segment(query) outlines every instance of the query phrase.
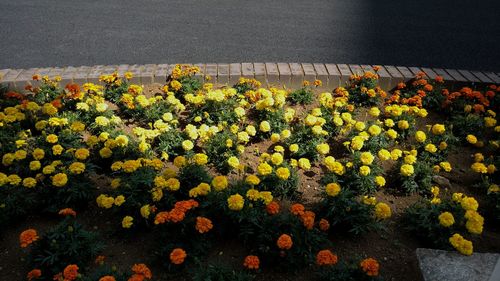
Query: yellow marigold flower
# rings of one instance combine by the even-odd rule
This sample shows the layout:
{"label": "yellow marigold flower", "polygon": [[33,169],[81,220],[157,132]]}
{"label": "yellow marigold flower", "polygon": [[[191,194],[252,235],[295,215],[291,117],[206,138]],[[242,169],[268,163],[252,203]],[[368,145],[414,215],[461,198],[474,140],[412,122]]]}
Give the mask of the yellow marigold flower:
{"label": "yellow marigold flower", "polygon": [[291,135],[291,131],[287,129],[286,129],[282,131],[280,135],[282,137],[280,138],[286,139],[290,137]]}
{"label": "yellow marigold flower", "polygon": [[12,174],[14,175],[10,175],[7,177],[9,184],[16,186],[20,184],[22,180],[18,175]]}
{"label": "yellow marigold flower", "polygon": [[169,191],[176,191],[180,189],[180,181],[176,178],[173,177],[166,180],[166,186]]}
{"label": "yellow marigold flower", "polygon": [[374,156],[369,152],[362,152],[360,156],[360,159],[363,165],[371,165],[374,159]]}
{"label": "yellow marigold flower", "polygon": [[245,180],[245,182],[249,184],[254,186],[259,184],[260,183],[260,179],[255,175],[248,175]]}
{"label": "yellow marigold flower", "polygon": [[378,153],[378,155],[379,159],[385,161],[391,159],[391,154],[388,150],[384,149],[381,149]]}
{"label": "yellow marigold flower", "polygon": [[387,136],[391,139],[396,139],[398,137],[398,133],[394,130],[392,129],[390,129],[386,131]]}
{"label": "yellow marigold flower", "polygon": [[341,188],[339,184],[337,183],[330,183],[326,186],[325,190],[328,196],[334,197],[338,195],[341,191]]}
{"label": "yellow marigold flower", "polygon": [[479,206],[478,202],[472,197],[464,197],[466,198],[462,198],[460,202],[461,206],[464,210],[470,210],[477,211],[477,210]]}
{"label": "yellow marigold flower", "polygon": [[280,153],[273,153],[271,157],[271,162],[275,165],[280,165],[283,161],[283,155]]}
{"label": "yellow marigold flower", "polygon": [[435,124],[433,125],[431,130],[434,135],[442,135],[446,130],[445,131],[445,126],[442,124]]}
{"label": "yellow marigold flower", "polygon": [[362,176],[366,176],[370,174],[371,170],[369,166],[366,166],[364,165],[359,168],[359,172]]}
{"label": "yellow marigold flower", "polygon": [[497,184],[493,184],[489,186],[488,190],[488,194],[495,193],[496,193],[500,192],[500,188]]}
{"label": "yellow marigold flower", "polygon": [[39,160],[43,159],[45,155],[45,151],[43,149],[37,148],[33,151],[32,155],[34,159]]}
{"label": "yellow marigold flower", "polygon": [[117,196],[114,200],[114,205],[119,206],[121,206],[126,201],[124,196],[122,195]]}
{"label": "yellow marigold flower", "polygon": [[399,129],[405,130],[409,128],[409,124],[408,121],[404,120],[402,120],[398,121],[398,125],[397,123]]}
{"label": "yellow marigold flower", "polygon": [[192,141],[188,140],[184,140],[182,143],[182,146],[185,151],[189,151],[193,149],[194,145]]}
{"label": "yellow marigold flower", "polygon": [[84,172],[86,167],[84,163],[78,162],[73,162],[69,167],[70,172],[74,174],[80,174]]}
{"label": "yellow marigold flower", "polygon": [[251,188],[253,189],[249,189],[246,194],[246,197],[252,201],[256,201],[260,199],[260,194],[258,190]]}
{"label": "yellow marigold flower", "polygon": [[309,170],[311,167],[311,165],[309,159],[305,158],[300,158],[298,161],[298,165],[301,169],[305,170]]}
{"label": "yellow marigold flower", "polygon": [[52,151],[53,155],[61,155],[64,149],[61,145],[57,144],[57,145],[52,146]]}
{"label": "yellow marigold flower", "polygon": [[75,157],[79,160],[84,160],[88,158],[90,154],[89,150],[85,148],[80,148],[75,151]]}
{"label": "yellow marigold flower", "polygon": [[299,148],[298,144],[291,144],[289,147],[290,152],[295,153],[299,150]]}
{"label": "yellow marigold flower", "polygon": [[66,185],[68,181],[67,175],[64,173],[58,173],[52,177],[52,185],[56,186],[57,187],[61,187]]}
{"label": "yellow marigold flower", "polygon": [[259,126],[260,131],[265,132],[269,132],[271,130],[270,123],[267,121],[262,121]]}
{"label": "yellow marigold flower", "polygon": [[272,202],[273,198],[272,193],[269,191],[261,191],[259,194],[260,198],[264,203],[266,205],[270,204]]}
{"label": "yellow marigold flower", "polygon": [[115,189],[119,187],[121,183],[121,180],[118,178],[114,178],[116,179],[112,179],[111,184],[110,184],[113,189]]}
{"label": "yellow marigold flower", "polygon": [[126,147],[128,145],[129,141],[128,137],[124,135],[120,135],[115,138],[115,140],[117,145],[121,147]]}
{"label": "yellow marigold flower", "polygon": [[322,144],[318,144],[316,147],[317,152],[323,155],[325,155],[329,153],[330,152],[330,148],[328,144],[326,143],[320,143]]}
{"label": "yellow marigold flower", "polygon": [[444,212],[440,214],[438,218],[441,225],[445,227],[449,227],[455,223],[455,221],[452,213],[448,212]]}
{"label": "yellow marigold flower", "polygon": [[227,161],[228,165],[234,169],[238,169],[240,167],[240,163],[238,158],[234,156],[231,156]]}
{"label": "yellow marigold flower", "polygon": [[151,208],[149,204],[142,206],[140,209],[141,216],[146,219],[149,218],[149,217],[151,213]]}
{"label": "yellow marigold flower", "polygon": [[376,205],[377,202],[376,197],[372,196],[369,196],[365,195],[364,197],[363,195],[362,201],[364,204],[369,205]]}
{"label": "yellow marigold flower", "polygon": [[125,228],[131,228],[131,227],[133,224],[133,217],[129,216],[125,216],[122,221],[122,227]]}
{"label": "yellow marigold flower", "polygon": [[175,157],[173,162],[176,167],[180,168],[186,165],[187,161],[185,157],[183,156],[178,156],[176,157]]}
{"label": "yellow marigold flower", "polygon": [[200,165],[204,165],[208,163],[208,156],[206,154],[200,153],[198,153],[194,155],[193,160],[194,160],[196,164]]}
{"label": "yellow marigold flower", "polygon": [[36,161],[31,161],[29,165],[30,170],[35,171],[40,169],[41,168],[41,164],[40,161],[38,161],[34,160]]}
{"label": "yellow marigold flower", "polygon": [[385,178],[382,176],[376,176],[375,179],[375,183],[376,183],[378,187],[382,187],[385,186],[386,182]]}
{"label": "yellow marigold flower", "polygon": [[369,132],[371,136],[378,136],[380,134],[382,130],[379,126],[375,125],[371,125],[368,129],[368,133]]}
{"label": "yellow marigold flower", "polygon": [[473,246],[471,241],[467,240],[457,233],[456,233],[451,237],[450,236],[449,241],[452,246],[463,255],[472,255],[473,251]]}
{"label": "yellow marigold flower", "polygon": [[287,180],[289,178],[290,174],[290,172],[288,168],[284,167],[281,167],[277,169],[276,172],[277,177],[281,179],[282,180]]}
{"label": "yellow marigold flower", "polygon": [[370,107],[369,113],[371,116],[376,117],[380,115],[380,111],[378,107],[372,107],[371,109]]}
{"label": "yellow marigold flower", "polygon": [[103,147],[105,148],[100,149],[99,153],[102,158],[110,158],[112,155],[112,150],[107,147]]}
{"label": "yellow marigold flower", "polygon": [[235,194],[228,197],[227,201],[229,209],[235,211],[239,211],[243,209],[244,205],[244,198],[239,194]]}
{"label": "yellow marigold flower", "polygon": [[352,138],[351,143],[350,145],[353,150],[359,150],[363,147],[364,143],[364,141],[362,137],[360,136],[356,136]]}
{"label": "yellow marigold flower", "polygon": [[471,165],[471,169],[475,172],[484,174],[488,172],[487,166],[483,163],[477,162]]}
{"label": "yellow marigold flower", "polygon": [[467,142],[469,142],[471,144],[476,144],[477,142],[477,138],[473,135],[469,134],[469,136],[468,134],[466,138]]}
{"label": "yellow marigold flower", "polygon": [[268,175],[272,173],[272,167],[266,162],[262,162],[264,163],[259,164],[257,168],[257,171],[259,175]]}
{"label": "yellow marigold flower", "polygon": [[417,142],[421,143],[425,142],[426,138],[426,134],[422,131],[417,131],[415,134],[415,138]]}
{"label": "yellow marigold flower", "polygon": [[104,127],[109,125],[110,124],[110,120],[106,117],[103,116],[99,116],[94,119],[96,120],[94,120],[97,125]]}
{"label": "yellow marigold flower", "polygon": [[35,187],[37,182],[36,179],[35,179],[31,177],[26,177],[28,178],[23,179],[22,183],[24,187],[31,188]]}
{"label": "yellow marigold flower", "polygon": [[46,137],[46,141],[49,143],[57,143],[58,141],[58,136],[54,134],[50,134]]}
{"label": "yellow marigold flower", "polygon": [[392,211],[391,213],[391,208],[386,203],[380,202],[375,205],[375,214],[376,218],[381,220],[384,219],[391,217]]}
{"label": "yellow marigold flower", "polygon": [[215,191],[221,191],[226,189],[228,185],[228,181],[226,177],[221,175],[214,177],[211,183],[214,188]]}
{"label": "yellow marigold flower", "polygon": [[485,124],[485,126],[488,127],[493,127],[497,124],[497,120],[494,118],[490,117],[486,117],[484,118]]}
{"label": "yellow marigold flower", "polygon": [[414,167],[412,165],[408,164],[403,164],[400,168],[400,173],[404,176],[408,177],[414,174]]}

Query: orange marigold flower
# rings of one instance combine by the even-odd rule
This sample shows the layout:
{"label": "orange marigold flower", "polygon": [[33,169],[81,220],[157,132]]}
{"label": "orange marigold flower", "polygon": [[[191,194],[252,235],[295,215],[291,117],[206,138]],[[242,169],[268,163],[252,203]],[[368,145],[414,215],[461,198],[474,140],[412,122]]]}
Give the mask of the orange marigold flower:
{"label": "orange marigold flower", "polygon": [[311,211],[305,211],[300,217],[303,224],[306,228],[310,230],[314,227],[315,213]]}
{"label": "orange marigold flower", "polygon": [[157,224],[162,224],[169,221],[169,212],[165,211],[157,213],[155,219],[154,223]]}
{"label": "orange marigold flower", "polygon": [[406,84],[402,82],[400,82],[399,84],[398,82],[397,89],[402,89],[406,87]]}
{"label": "orange marigold flower", "polygon": [[108,276],[104,276],[99,279],[99,281],[116,281],[116,279],[112,276],[106,275]]}
{"label": "orange marigold flower", "polygon": [[73,264],[67,266],[66,267],[63,271],[63,276],[65,281],[70,281],[75,280],[78,276],[78,271],[79,267],[77,265]]}
{"label": "orange marigold flower", "polygon": [[127,280],[130,281],[144,281],[145,279],[146,278],[142,275],[138,274],[134,274]]}
{"label": "orange marigold flower", "polygon": [[248,269],[255,269],[255,270],[259,269],[260,261],[258,257],[258,256],[253,255],[249,255],[245,257],[243,265]]}
{"label": "orange marigold flower", "polygon": [[182,209],[178,209],[174,208],[169,213],[169,217],[170,221],[174,222],[175,223],[181,222],[185,217],[185,213]]}
{"label": "orange marigold flower", "polygon": [[32,80],[39,81],[41,79],[41,75],[37,74],[36,74],[32,76]]}
{"label": "orange marigold flower", "polygon": [[444,80],[442,76],[436,76],[434,80],[438,83],[444,83]]}
{"label": "orange marigold flower", "polygon": [[64,208],[59,211],[59,214],[65,216],[71,216],[76,217],[76,212],[71,208]]}
{"label": "orange marigold flower", "polygon": [[30,271],[27,275],[27,277],[28,281],[30,281],[34,279],[36,279],[40,277],[41,277],[42,273],[40,269],[34,269]]}
{"label": "orange marigold flower", "polygon": [[100,265],[104,264],[105,260],[105,256],[104,255],[100,255],[98,256],[97,256],[94,262],[96,263],[94,264],[98,264]]}
{"label": "orange marigold flower", "polygon": [[152,274],[150,270],[145,264],[141,263],[142,264],[135,264],[133,265],[132,270],[136,275],[140,275],[148,279],[150,279],[152,278]]}
{"label": "orange marigold flower", "polygon": [[300,216],[304,214],[305,208],[302,204],[298,203],[294,203],[290,208],[290,211],[293,215]]}
{"label": "orange marigold flower", "polygon": [[211,230],[213,227],[212,221],[210,219],[203,217],[197,217],[196,222],[196,227],[195,225],[196,230],[200,233],[205,233]]}
{"label": "orange marigold flower", "polygon": [[362,270],[369,276],[377,276],[379,272],[379,264],[376,259],[370,258],[368,258],[361,261],[360,265]]}
{"label": "orange marigold flower", "polygon": [[379,69],[380,71],[380,66],[373,66],[373,70],[377,72]]}
{"label": "orange marigold flower", "polygon": [[424,86],[424,90],[428,92],[429,92],[433,90],[433,86],[431,84],[427,84]]}
{"label": "orange marigold flower", "polygon": [[330,226],[329,221],[325,219],[321,219],[319,223],[319,228],[320,230],[325,232],[329,230]]}
{"label": "orange marigold flower", "polygon": [[62,106],[61,100],[60,99],[56,99],[51,102],[51,103],[54,107],[59,108],[63,107]]}
{"label": "orange marigold flower", "polygon": [[266,210],[268,214],[273,215],[278,214],[280,210],[280,204],[275,201],[273,201],[266,206]]}
{"label": "orange marigold flower", "polygon": [[23,248],[25,248],[31,244],[39,239],[39,237],[35,229],[30,229],[23,231],[20,235],[20,246]]}
{"label": "orange marigold flower", "polygon": [[277,243],[277,245],[280,249],[287,250],[291,248],[293,244],[292,238],[287,234],[283,234],[278,238]]}
{"label": "orange marigold flower", "polygon": [[338,259],[336,255],[334,254],[329,250],[322,250],[318,252],[316,258],[316,264],[320,266],[329,265],[334,265],[337,263]]}
{"label": "orange marigold flower", "polygon": [[178,265],[182,264],[187,256],[186,252],[182,249],[181,248],[177,248],[173,250],[172,251],[170,254],[170,261],[174,264]]}

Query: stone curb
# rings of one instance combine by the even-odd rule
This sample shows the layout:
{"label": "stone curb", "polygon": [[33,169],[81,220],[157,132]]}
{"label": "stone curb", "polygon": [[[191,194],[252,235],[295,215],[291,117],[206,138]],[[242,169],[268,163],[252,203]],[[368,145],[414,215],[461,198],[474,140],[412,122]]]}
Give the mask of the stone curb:
{"label": "stone curb", "polygon": [[[195,76],[202,80],[218,84],[233,84],[237,82],[239,77],[254,78],[269,85],[285,85],[291,87],[299,87],[304,80],[312,81],[319,78],[323,83],[322,89],[331,89],[345,84],[352,74],[361,74],[365,71],[373,71],[374,65],[305,63],[248,63],[237,63],[219,64],[215,63],[199,64],[192,64],[200,67],[201,72]],[[139,84],[164,83],[176,64],[124,65],[71,66],[65,67],[18,69],[0,69],[0,83],[6,84],[11,88],[22,90],[26,84],[36,85],[38,81],[32,81],[33,74],[47,75],[51,77],[59,75],[62,79],[61,83],[84,83],[88,82],[99,83],[99,76],[103,74],[109,74],[115,71],[122,75],[129,70],[135,75],[131,82]],[[441,76],[447,84],[453,88],[465,83],[485,83],[500,84],[500,73],[463,70],[435,68],[394,66],[379,65],[380,86],[385,90],[389,90],[395,87],[398,83],[407,81],[415,77],[416,73],[423,72],[432,80],[437,76]]]}

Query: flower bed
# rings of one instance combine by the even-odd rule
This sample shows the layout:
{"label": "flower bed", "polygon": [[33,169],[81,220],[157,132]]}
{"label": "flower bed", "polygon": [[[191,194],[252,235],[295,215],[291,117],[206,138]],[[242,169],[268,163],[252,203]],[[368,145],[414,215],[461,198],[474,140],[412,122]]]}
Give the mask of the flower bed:
{"label": "flower bed", "polygon": [[[0,123],[2,164],[0,175],[0,223],[3,234],[8,237],[8,228],[27,227],[17,234],[26,262],[27,280],[165,280],[187,274],[186,280],[262,280],[304,271],[318,280],[375,280],[403,276],[416,246],[428,246],[472,254],[477,244],[482,251],[500,240],[498,229],[489,228],[499,221],[500,201],[497,167],[500,126],[497,126],[498,88],[493,85],[466,87],[454,92],[445,89],[441,79],[429,80],[423,74],[387,93],[379,88],[377,71],[352,76],[347,85],[328,92],[315,91],[322,81],[306,81],[301,89],[263,88],[259,81],[243,78],[234,86],[217,88],[210,83],[203,84],[195,78],[196,67],[177,65],[165,85],[145,91],[144,87],[130,83],[131,73],[119,78],[116,73],[100,77],[103,86],[92,84],[58,86],[59,77],[32,77],[41,82],[39,87],[27,86],[25,95],[6,91],[1,101]],[[126,263],[114,256],[118,244],[142,241],[126,258]],[[220,249],[235,253],[239,261],[228,258],[215,262],[214,253],[224,254]],[[51,221],[41,229],[26,224],[43,218]],[[400,260],[386,258],[402,249],[409,253]],[[376,251],[361,249],[356,245],[374,247]],[[489,236],[480,238],[485,230]]]}

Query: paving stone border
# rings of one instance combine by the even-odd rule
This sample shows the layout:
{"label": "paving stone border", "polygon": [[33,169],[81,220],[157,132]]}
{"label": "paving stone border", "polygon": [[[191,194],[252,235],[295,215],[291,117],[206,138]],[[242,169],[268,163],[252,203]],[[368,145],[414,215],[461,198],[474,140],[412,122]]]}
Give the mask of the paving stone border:
{"label": "paving stone border", "polygon": [[[300,86],[304,80],[310,80],[318,79],[322,80],[324,89],[331,89],[345,84],[352,74],[361,74],[365,71],[373,71],[373,65],[304,63],[209,63],[205,64],[192,64],[200,67],[201,73],[196,75],[202,80],[207,80],[206,76],[210,76],[210,82],[218,84],[235,84],[240,77],[255,78],[270,85],[286,85],[292,87]],[[62,77],[62,85],[70,82],[79,83],[91,82],[99,83],[99,75],[108,74],[116,71],[121,75],[128,71],[132,72],[134,76],[132,83],[142,84],[163,83],[171,72],[175,64],[161,64],[129,65],[123,64],[121,65],[107,65],[85,66],[76,67],[72,66],[65,67],[18,69],[0,69],[0,82],[18,90],[22,90],[26,84],[37,84],[32,79],[33,74],[47,75],[51,77],[58,75]],[[433,79],[437,76],[441,76],[451,87],[467,83],[489,83],[500,84],[500,73],[437,68],[378,65],[379,69],[380,85],[385,90],[390,90],[400,82],[411,80],[418,72],[424,72],[429,78]]]}

